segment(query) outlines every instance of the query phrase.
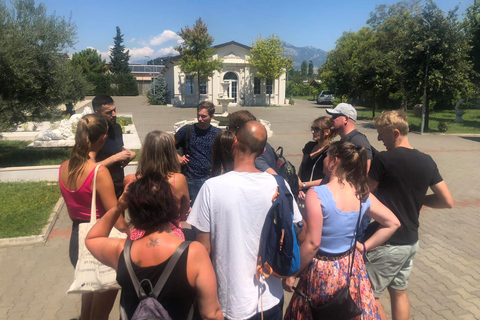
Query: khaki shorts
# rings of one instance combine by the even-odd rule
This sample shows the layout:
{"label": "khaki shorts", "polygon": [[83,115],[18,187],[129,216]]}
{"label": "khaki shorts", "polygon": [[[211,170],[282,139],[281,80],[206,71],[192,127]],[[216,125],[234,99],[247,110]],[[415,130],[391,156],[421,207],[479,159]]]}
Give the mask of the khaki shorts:
{"label": "khaki shorts", "polygon": [[397,290],[405,290],[407,287],[408,281],[413,265],[413,259],[418,249],[418,241],[412,245],[395,245],[385,244],[367,252],[365,260],[366,269],[371,282],[375,297],[378,299],[382,293],[387,287]]}

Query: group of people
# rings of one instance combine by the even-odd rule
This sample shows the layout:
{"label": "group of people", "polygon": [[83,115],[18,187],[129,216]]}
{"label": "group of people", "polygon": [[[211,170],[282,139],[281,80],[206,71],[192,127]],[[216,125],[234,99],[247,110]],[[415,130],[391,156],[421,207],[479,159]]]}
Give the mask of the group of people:
{"label": "group of people", "polygon": [[[316,118],[311,125],[312,141],[305,145],[298,173],[300,190],[294,203],[293,222],[304,221],[304,227],[300,236],[301,268],[297,274],[283,279],[272,276],[259,281],[255,276],[262,227],[277,192],[275,151],[267,141],[267,130],[248,110],[241,110],[230,114],[227,130],[223,131],[211,125],[215,110],[211,102],[201,102],[197,108],[197,124],[181,127],[174,136],[161,131],[150,132],[145,138],[139,157],[137,173],[124,177],[123,167],[137,155],[124,147],[116,119],[116,106],[110,96],[98,96],[92,102],[95,113],[83,117],[78,124],[72,156],[59,168],[60,187],[73,223],[69,257],[74,267],[78,256],[78,224],[90,221],[93,173],[98,165],[97,188],[97,222],[85,239],[86,246],[99,261],[117,270],[117,280],[122,288],[120,303],[130,320],[139,302],[123,256],[125,240],[107,238],[113,227],[125,232],[133,242],[130,253],[133,269],[139,280],[148,279],[153,285],[159,279],[172,255],[185,239],[181,224],[189,223],[195,231],[195,239],[182,254],[158,298],[173,319],[186,319],[191,305],[195,305],[195,317],[205,319],[283,319],[284,290],[294,292],[294,286],[316,304],[322,304],[330,300],[339,289],[349,283],[352,297],[362,312],[358,319],[387,319],[378,297],[388,287],[392,301],[392,318],[408,320],[409,306],[406,290],[414,256],[418,247],[418,217],[422,204],[437,208],[452,207],[452,198],[432,158],[412,148],[408,142],[408,124],[403,113],[396,111],[385,112],[373,120],[387,151],[375,155],[366,137],[355,129],[356,111],[351,105],[342,103],[326,112],[331,116]],[[82,295],[81,319],[107,319],[118,292],[112,290]],[[313,319],[308,301],[294,293],[284,319]],[[352,275],[348,281],[349,268],[353,261]],[[331,142],[337,134],[341,141]],[[182,154],[177,153],[177,147],[182,147]],[[128,211],[129,223],[123,216]],[[426,195],[429,187],[434,194]]]}

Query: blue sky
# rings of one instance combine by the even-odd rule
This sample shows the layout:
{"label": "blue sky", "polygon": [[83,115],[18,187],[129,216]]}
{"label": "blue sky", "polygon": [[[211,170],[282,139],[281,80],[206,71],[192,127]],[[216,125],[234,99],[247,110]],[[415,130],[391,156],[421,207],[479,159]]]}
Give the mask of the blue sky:
{"label": "blue sky", "polygon": [[[227,0],[219,1],[215,0],[191,1],[180,0],[170,1],[139,0],[135,1],[119,0],[83,0],[79,1],[67,0],[36,0],[45,4],[49,13],[67,17],[71,14],[72,20],[77,26],[78,41],[71,53],[90,47],[95,48],[106,58],[116,32],[114,27],[119,26],[124,35],[125,45],[130,50],[131,60],[144,61],[146,56],[159,57],[173,52],[173,46],[178,45],[179,37],[175,34],[186,25],[192,26],[200,16],[207,25],[210,34],[214,39],[214,44],[219,44],[233,40],[249,46],[259,35],[265,36],[276,34],[283,40],[297,47],[311,46],[328,51],[335,47],[335,42],[344,31],[356,31],[365,26],[371,12],[375,10],[375,6],[383,3],[392,4],[398,2],[393,0],[341,0],[331,1],[319,0],[313,1],[253,0],[235,1]],[[446,12],[460,3],[460,18],[473,0],[436,0],[437,5]]]}

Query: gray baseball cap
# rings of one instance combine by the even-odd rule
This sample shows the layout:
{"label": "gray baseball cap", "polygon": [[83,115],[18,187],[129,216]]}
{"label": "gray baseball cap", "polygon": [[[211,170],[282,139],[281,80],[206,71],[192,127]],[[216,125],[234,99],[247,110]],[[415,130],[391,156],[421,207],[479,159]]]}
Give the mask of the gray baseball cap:
{"label": "gray baseball cap", "polygon": [[326,112],[330,115],[340,115],[347,116],[354,121],[358,120],[357,119],[357,113],[355,109],[351,104],[345,103],[340,103],[333,109],[326,109]]}

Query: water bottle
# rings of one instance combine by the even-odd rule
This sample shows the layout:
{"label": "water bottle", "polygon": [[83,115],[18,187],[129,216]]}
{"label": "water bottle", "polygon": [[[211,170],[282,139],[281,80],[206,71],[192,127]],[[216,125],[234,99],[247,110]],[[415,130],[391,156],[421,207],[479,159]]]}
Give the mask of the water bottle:
{"label": "water bottle", "polygon": [[297,237],[298,239],[298,237],[302,231],[304,224],[302,221],[298,221],[300,222],[294,223],[294,227],[295,233]]}

